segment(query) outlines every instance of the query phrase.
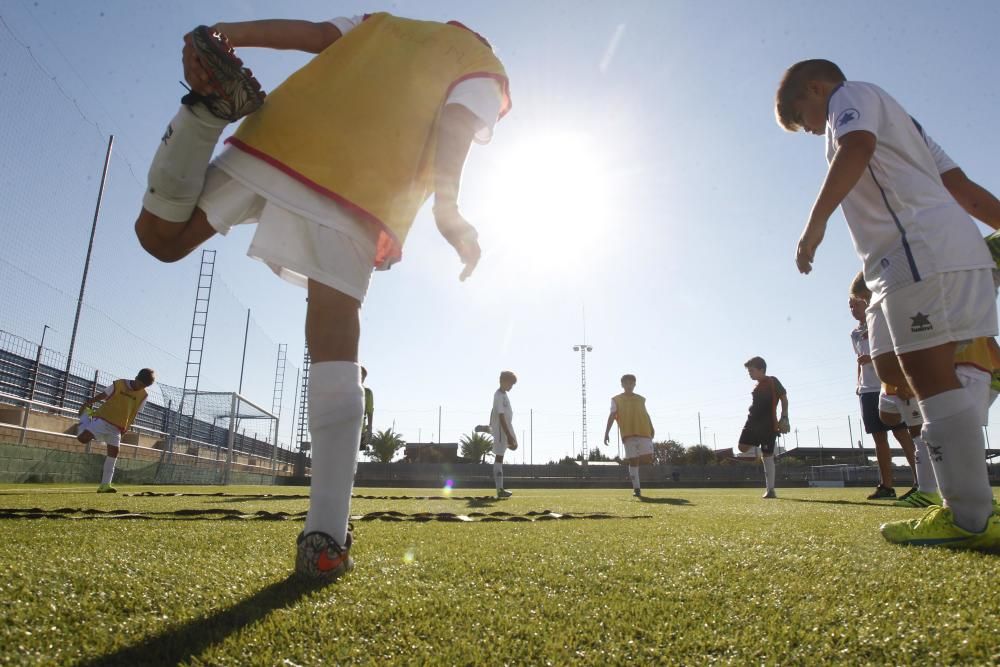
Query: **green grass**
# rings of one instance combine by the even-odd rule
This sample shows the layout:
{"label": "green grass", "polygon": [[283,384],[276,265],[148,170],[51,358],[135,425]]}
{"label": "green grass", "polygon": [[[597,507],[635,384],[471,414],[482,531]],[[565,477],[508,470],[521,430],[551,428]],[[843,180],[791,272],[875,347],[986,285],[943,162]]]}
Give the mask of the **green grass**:
{"label": "green grass", "polygon": [[[876,530],[882,521],[919,516],[921,512],[863,500],[868,489],[784,489],[778,501],[762,501],[756,489],[648,490],[649,502],[639,502],[626,490],[516,490],[512,500],[358,498],[352,513],[395,511],[411,517],[417,512],[606,513],[615,518],[536,521],[355,521],[355,571],[333,585],[316,588],[288,579],[308,489],[281,487],[121,487],[118,495],[96,495],[93,487],[0,486],[0,510],[42,509],[44,518],[0,518],[0,664],[246,665],[393,664],[772,664],[996,664],[1000,659],[1000,601],[996,555],[895,547],[884,542]],[[128,510],[137,518],[66,518],[52,509]],[[289,513],[293,517],[278,521],[224,519],[218,511]],[[359,496],[425,496],[434,490],[361,490]],[[202,494],[221,492],[236,495],[125,496],[148,490]],[[304,496],[265,499],[267,493]],[[487,490],[454,492],[483,497]]]}

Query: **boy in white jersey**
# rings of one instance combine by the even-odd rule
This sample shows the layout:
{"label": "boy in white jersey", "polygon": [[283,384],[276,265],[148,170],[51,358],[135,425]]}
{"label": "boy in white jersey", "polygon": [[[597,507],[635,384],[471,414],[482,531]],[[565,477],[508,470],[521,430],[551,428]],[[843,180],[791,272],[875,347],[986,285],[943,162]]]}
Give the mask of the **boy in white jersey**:
{"label": "boy in white jersey", "polygon": [[857,388],[865,432],[871,435],[875,445],[880,481],[874,492],[866,497],[870,500],[895,500],[897,496],[894,488],[892,458],[887,435],[890,430],[899,443],[910,466],[914,469],[914,444],[906,424],[897,419],[890,424],[880,418],[879,407],[881,384],[872,362],[865,311],[872,296],[864,282],[863,273],[858,273],[851,284],[849,305],[852,315],[860,324],[851,332],[852,342],[857,358]]}
{"label": "boy in white jersey", "polygon": [[[309,398],[312,449],[310,509],[297,543],[296,573],[331,581],[353,567],[348,517],[364,409],[358,352],[360,310],[374,265],[382,269],[400,259],[403,241],[420,207],[433,193],[436,226],[464,263],[463,281],[481,257],[475,229],[463,218],[457,206],[462,168],[472,141],[489,142],[494,124],[510,107],[506,75],[487,41],[461,24],[411,20],[380,13],[325,22],[268,20],[200,26],[184,37],[183,60],[185,78],[193,89],[167,128],[150,168],[149,184],[135,229],[141,245],[160,261],[178,261],[216,233],[226,234],[234,224],[258,223],[248,254],[262,260],[281,277],[308,289],[306,337],[312,359]],[[257,83],[231,50],[241,46],[299,50],[319,54],[264,98]],[[208,162],[227,123],[247,117],[211,166]]]}
{"label": "boy in white jersey", "polygon": [[632,484],[634,496],[641,498],[639,467],[652,464],[654,460],[653,438],[655,431],[645,405],[645,397],[634,393],[637,380],[631,373],[621,376],[620,382],[624,392],[612,398],[609,415],[604,436],[604,444],[609,446],[611,426],[617,421],[625,451],[625,462],[628,466],[629,476]]}
{"label": "boy in white jersey", "polygon": [[498,498],[509,498],[512,494],[504,488],[503,473],[503,466],[504,456],[507,450],[517,450],[518,444],[512,425],[513,413],[508,394],[517,381],[517,377],[513,372],[504,370],[499,377],[499,388],[495,391],[490,419],[490,431],[493,436],[493,447],[494,461],[493,468],[496,492]]}
{"label": "boy in white jersey", "polygon": [[849,81],[833,62],[808,59],[787,69],[777,91],[775,108],[779,125],[792,132],[801,129],[826,137],[829,170],[798,243],[795,261],[801,273],[809,273],[830,216],[841,205],[864,269],[865,280],[874,297],[867,312],[873,359],[880,378],[888,378],[878,355],[893,348],[908,383],[916,395],[924,423],[922,431],[945,505],[933,508],[919,520],[883,524],[882,536],[894,543],[988,549],[1000,546],[1000,516],[994,515],[979,415],[980,398],[972,387],[966,388],[953,368],[956,350],[968,340],[997,334],[997,315],[992,275],[993,261],[976,226],[942,181],[941,160],[919,124],[887,93],[873,84]]}

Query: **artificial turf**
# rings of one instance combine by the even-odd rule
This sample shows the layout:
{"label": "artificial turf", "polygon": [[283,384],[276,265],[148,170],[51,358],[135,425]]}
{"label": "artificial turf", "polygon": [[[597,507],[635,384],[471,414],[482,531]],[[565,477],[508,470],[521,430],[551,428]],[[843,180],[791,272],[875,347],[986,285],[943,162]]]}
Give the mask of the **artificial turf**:
{"label": "artificial turf", "polygon": [[301,530],[308,489],[289,487],[121,487],[118,495],[96,495],[93,487],[8,486],[0,486],[0,664],[154,665],[539,664],[995,664],[1000,662],[1000,600],[996,554],[898,547],[884,543],[877,530],[883,521],[920,516],[921,511],[864,500],[863,489],[781,489],[778,501],[762,500],[754,489],[651,489],[642,502],[625,490],[516,490],[511,500],[492,500],[487,490],[355,489],[354,515],[356,569],[334,585],[315,586],[290,578],[296,534]]}

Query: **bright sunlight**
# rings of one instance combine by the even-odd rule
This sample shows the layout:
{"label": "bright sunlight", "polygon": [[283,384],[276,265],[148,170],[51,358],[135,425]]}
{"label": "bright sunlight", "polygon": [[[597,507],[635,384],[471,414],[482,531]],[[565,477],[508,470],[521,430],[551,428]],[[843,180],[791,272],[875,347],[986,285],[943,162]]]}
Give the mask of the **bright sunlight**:
{"label": "bright sunlight", "polygon": [[586,135],[570,133],[550,133],[527,138],[512,146],[497,163],[497,171],[490,180],[488,214],[495,229],[503,230],[497,250],[507,258],[522,263],[525,269],[565,270],[579,265],[605,232],[611,211],[607,173],[602,161],[601,152]]}

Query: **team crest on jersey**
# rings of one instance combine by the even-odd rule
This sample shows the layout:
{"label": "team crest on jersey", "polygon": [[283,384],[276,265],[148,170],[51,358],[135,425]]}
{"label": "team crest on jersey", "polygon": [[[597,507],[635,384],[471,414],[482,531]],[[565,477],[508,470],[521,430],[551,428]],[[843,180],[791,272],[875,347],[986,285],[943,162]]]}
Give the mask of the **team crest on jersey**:
{"label": "team crest on jersey", "polygon": [[916,315],[911,317],[911,332],[915,333],[929,331],[933,329],[933,327],[929,320],[929,316],[918,312]]}
{"label": "team crest on jersey", "polygon": [[853,108],[848,108],[840,113],[836,119],[835,126],[838,128],[846,124],[854,121],[860,118],[860,112]]}

